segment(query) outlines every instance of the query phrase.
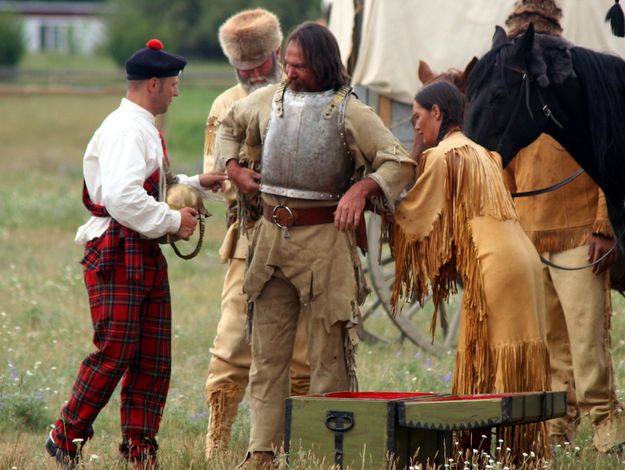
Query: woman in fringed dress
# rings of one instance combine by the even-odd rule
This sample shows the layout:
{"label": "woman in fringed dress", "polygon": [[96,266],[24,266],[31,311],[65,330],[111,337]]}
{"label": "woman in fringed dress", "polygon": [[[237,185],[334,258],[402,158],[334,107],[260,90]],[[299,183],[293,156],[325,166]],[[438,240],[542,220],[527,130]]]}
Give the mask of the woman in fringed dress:
{"label": "woman in fringed dress", "polygon": [[[455,364],[452,393],[461,395],[473,394],[542,391],[549,390],[548,353],[543,339],[544,297],[539,256],[519,223],[512,199],[504,184],[499,156],[486,150],[466,137],[461,130],[464,105],[463,96],[453,84],[441,80],[424,87],[416,96],[414,106],[416,120],[415,129],[423,139],[426,150],[420,158],[418,180],[398,209],[391,232],[391,244],[395,258],[396,279],[392,296],[393,305],[397,308],[402,297],[424,299],[431,287],[436,305],[453,292],[458,278],[462,280],[464,291],[459,340]],[[516,454],[533,451],[539,456],[546,455],[544,422],[513,427],[500,428],[498,438]],[[463,447],[489,449],[490,438],[482,439],[473,432],[473,443],[467,442],[471,433],[465,433]],[[436,312],[432,324],[436,324]]]}

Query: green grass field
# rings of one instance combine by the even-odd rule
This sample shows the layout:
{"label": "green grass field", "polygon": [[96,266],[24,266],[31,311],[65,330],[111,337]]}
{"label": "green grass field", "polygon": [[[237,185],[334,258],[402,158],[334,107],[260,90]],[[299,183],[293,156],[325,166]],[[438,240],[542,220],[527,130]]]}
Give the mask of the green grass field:
{"label": "green grass field", "polygon": [[[0,469],[54,469],[43,448],[46,434],[68,394],[80,361],[92,350],[91,327],[79,261],[82,249],[73,243],[75,230],[88,216],[81,203],[81,158],[88,139],[104,117],[117,106],[122,94],[56,94],[39,93],[0,97],[0,143],[0,163],[3,173],[0,189]],[[246,399],[235,424],[231,454],[212,464],[204,462],[204,435],[208,417],[203,390],[209,359],[209,350],[219,316],[219,297],[225,267],[219,264],[216,253],[225,230],[223,207],[216,201],[208,207],[215,216],[208,220],[205,245],[199,257],[187,262],[176,258],[169,247],[164,248],[169,262],[174,314],[173,371],[171,387],[159,438],[162,469],[232,469],[243,455],[248,435],[249,411]],[[376,344],[361,343],[357,361],[361,390],[447,392],[453,357],[433,358],[406,342],[384,314],[376,313],[367,320],[365,327],[386,341]],[[175,100],[167,119],[169,153],[177,172],[195,173],[201,168],[205,119],[211,103],[223,87],[186,86],[183,78],[181,96]],[[124,469],[116,454],[119,441],[119,394],[115,394],[95,423],[96,436],[85,448],[85,469]],[[564,448],[550,465],[554,468],[622,468],[618,456],[599,456],[592,450],[589,424],[585,421],[576,447]],[[618,300],[613,323],[614,356],[617,384],[625,383],[623,302]],[[332,466],[312,463],[307,457],[292,459],[291,469],[324,469]]]}

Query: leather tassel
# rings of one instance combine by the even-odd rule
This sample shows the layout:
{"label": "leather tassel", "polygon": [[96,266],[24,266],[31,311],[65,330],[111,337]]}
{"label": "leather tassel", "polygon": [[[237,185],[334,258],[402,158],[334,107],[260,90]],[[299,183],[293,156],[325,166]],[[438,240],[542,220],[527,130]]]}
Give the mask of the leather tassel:
{"label": "leather tassel", "polygon": [[609,21],[613,34],[618,37],[625,37],[625,15],[619,3],[619,0],[615,0],[615,3],[608,11],[605,18],[605,21]]}

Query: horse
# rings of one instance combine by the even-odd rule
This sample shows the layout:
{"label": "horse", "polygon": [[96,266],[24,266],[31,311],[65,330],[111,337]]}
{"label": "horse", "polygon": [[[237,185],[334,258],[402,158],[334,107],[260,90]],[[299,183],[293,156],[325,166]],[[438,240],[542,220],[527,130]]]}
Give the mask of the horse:
{"label": "horse", "polygon": [[625,252],[625,245],[622,235],[625,231],[625,62],[618,57],[575,46],[564,39],[535,33],[531,23],[526,32],[510,42],[504,30],[498,26],[493,37],[491,49],[476,63],[468,77],[468,110],[465,122],[465,131],[469,138],[501,155],[504,168],[520,150],[531,143],[543,132],[555,138],[605,192],[611,222],[618,238],[621,251]]}

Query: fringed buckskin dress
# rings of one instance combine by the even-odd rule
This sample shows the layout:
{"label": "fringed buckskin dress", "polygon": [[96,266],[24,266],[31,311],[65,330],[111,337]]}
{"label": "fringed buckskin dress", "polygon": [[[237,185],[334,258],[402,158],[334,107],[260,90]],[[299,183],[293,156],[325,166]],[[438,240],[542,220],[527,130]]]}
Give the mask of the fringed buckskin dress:
{"label": "fringed buckskin dress", "polygon": [[[452,392],[460,395],[471,394],[541,391],[549,390],[548,353],[543,339],[544,297],[539,256],[519,223],[512,199],[503,182],[501,165],[498,155],[487,151],[457,130],[421,156],[418,181],[399,206],[391,236],[396,269],[396,279],[391,301],[397,308],[401,297],[414,296],[422,302],[431,286],[436,304],[453,292],[458,278],[462,280],[464,292],[459,341],[455,364]],[[545,434],[544,422],[500,429],[499,438],[504,439],[503,448],[509,447],[515,452],[533,452],[544,456]]]}

